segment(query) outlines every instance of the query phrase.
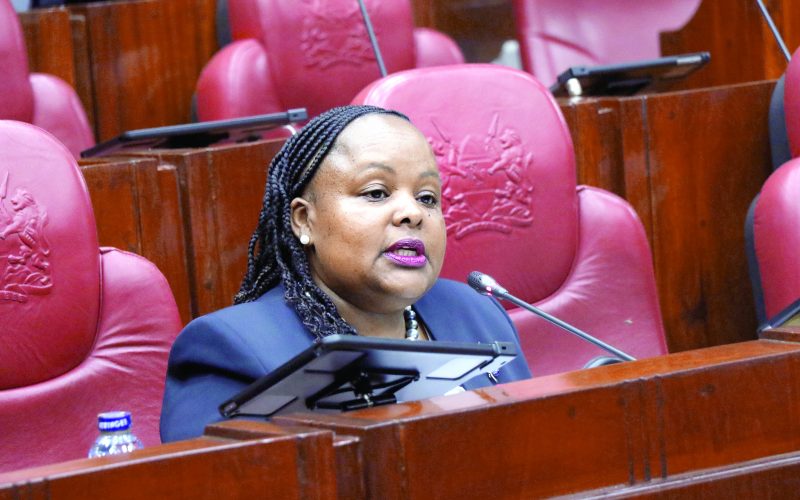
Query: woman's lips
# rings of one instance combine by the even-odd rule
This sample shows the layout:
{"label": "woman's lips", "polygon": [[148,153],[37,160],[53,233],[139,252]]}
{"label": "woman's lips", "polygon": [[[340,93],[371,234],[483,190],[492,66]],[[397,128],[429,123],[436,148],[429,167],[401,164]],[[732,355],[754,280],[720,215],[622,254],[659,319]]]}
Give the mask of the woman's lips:
{"label": "woman's lips", "polygon": [[422,267],[427,263],[427,259],[425,255],[425,247],[422,241],[415,239],[403,239],[394,243],[384,252],[384,256],[398,265],[405,267],[413,267],[415,268]]}

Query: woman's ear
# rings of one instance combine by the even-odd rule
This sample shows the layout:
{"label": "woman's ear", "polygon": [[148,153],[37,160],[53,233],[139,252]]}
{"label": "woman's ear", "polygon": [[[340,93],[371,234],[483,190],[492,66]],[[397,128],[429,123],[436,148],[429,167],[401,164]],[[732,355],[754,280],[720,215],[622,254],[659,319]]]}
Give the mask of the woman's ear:
{"label": "woman's ear", "polygon": [[290,204],[290,209],[292,230],[295,236],[303,241],[307,241],[302,244],[307,245],[312,241],[311,226],[310,222],[313,217],[313,207],[309,201],[301,197],[295,197]]}

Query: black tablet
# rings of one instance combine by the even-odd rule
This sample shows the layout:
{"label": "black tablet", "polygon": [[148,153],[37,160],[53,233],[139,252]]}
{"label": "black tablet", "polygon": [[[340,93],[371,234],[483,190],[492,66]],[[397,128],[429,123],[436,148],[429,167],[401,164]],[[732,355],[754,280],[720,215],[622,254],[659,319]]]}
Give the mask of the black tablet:
{"label": "black tablet", "polygon": [[700,68],[710,60],[710,55],[707,51],[631,62],[597,66],[580,66],[572,67],[560,74],[555,84],[549,88],[555,97],[597,96],[605,95],[616,96],[627,96],[642,92],[654,92],[664,90],[674,83]]}
{"label": "black tablet", "polygon": [[86,158],[100,156],[127,150],[140,150],[156,148],[170,149],[175,148],[206,147],[222,141],[231,142],[243,142],[260,139],[263,132],[281,126],[304,121],[308,117],[305,107],[282,112],[231,119],[151,128],[128,131],[112,139],[81,152],[81,157]]}
{"label": "black tablet", "polygon": [[220,412],[224,417],[245,416],[268,417],[279,413],[317,411],[340,412],[398,402],[418,400],[443,395],[476,376],[491,376],[518,354],[513,343],[495,342],[490,344],[396,340],[346,335],[332,335],[323,339],[271,373],[259,379],[219,407]]}

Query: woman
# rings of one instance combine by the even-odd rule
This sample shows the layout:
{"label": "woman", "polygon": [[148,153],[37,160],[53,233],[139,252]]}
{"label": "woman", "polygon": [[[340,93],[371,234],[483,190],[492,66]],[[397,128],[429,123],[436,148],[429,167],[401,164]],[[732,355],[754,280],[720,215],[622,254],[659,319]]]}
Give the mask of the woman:
{"label": "woman", "polygon": [[[361,334],[381,337],[478,342],[505,341],[519,343],[513,325],[499,304],[458,283],[438,279],[445,251],[446,231],[440,202],[441,182],[434,157],[424,136],[402,114],[369,106],[349,106],[332,109],[309,122],[299,134],[289,139],[270,165],[265,195],[256,230],[250,242],[247,272],[233,306],[199,318],[190,323],[179,336],[171,350],[161,422],[161,433],[163,442],[201,435],[205,425],[221,419],[217,407],[256,379],[274,370],[326,334]],[[498,372],[499,383],[531,376],[522,355]],[[488,378],[479,377],[464,386],[469,389],[491,384]]]}

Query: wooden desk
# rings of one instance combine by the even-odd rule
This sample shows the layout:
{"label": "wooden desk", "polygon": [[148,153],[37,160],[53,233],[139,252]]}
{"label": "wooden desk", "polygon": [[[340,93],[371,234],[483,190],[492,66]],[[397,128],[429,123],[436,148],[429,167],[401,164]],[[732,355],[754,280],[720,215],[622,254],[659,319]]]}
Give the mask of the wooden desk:
{"label": "wooden desk", "polygon": [[771,172],[767,123],[768,105],[774,82],[753,83],[629,98],[562,101],[561,106],[571,130],[575,145],[579,182],[602,187],[628,199],[644,223],[652,250],[662,313],[671,352],[755,339],[757,325],[744,248],[744,220],[750,203]]}
{"label": "wooden desk", "polygon": [[[661,52],[665,55],[707,51],[711,52],[711,61],[702,69],[678,84],[677,88],[698,88],[780,78],[785,71],[787,63],[755,1],[704,0],[691,20],[680,31],[661,33]],[[791,53],[800,45],[800,4],[793,0],[766,0],[765,4]]]}
{"label": "wooden desk", "polygon": [[276,423],[319,427],[360,438],[367,498],[529,498],[573,494],[601,488],[649,488],[679,484],[669,481],[697,477],[705,469],[736,466],[752,460],[775,460],[775,456],[800,450],[800,401],[795,397],[800,387],[800,345],[767,341],[753,341],[594,369],[539,378],[457,395],[336,415],[307,414],[276,418]]}
{"label": "wooden desk", "polygon": [[0,500],[19,498],[65,499],[99,497],[111,490],[120,498],[251,498],[255,496],[333,498],[531,498],[560,495],[631,497],[691,494],[727,498],[795,494],[800,455],[800,344],[761,340],[675,354],[652,359],[539,378],[455,395],[340,414],[297,414],[276,418],[272,422],[236,421],[208,426],[202,438],[154,447],[122,456],[77,461],[0,474]]}
{"label": "wooden desk", "polygon": [[217,49],[215,20],[216,0],[123,0],[70,5],[68,9],[35,10],[20,15],[25,33],[32,70],[55,73],[75,87],[94,126],[96,139],[103,142],[127,130],[191,122],[191,100],[200,71]]}
{"label": "wooden desk", "polygon": [[337,496],[332,433],[310,429],[285,429],[262,423],[259,436],[250,435],[248,441],[237,438],[237,423],[219,425],[204,437],[144,449],[128,454],[72,461],[32,469],[0,474],[0,500],[48,498],[55,500],[81,500],[89,498],[140,499],[148,498],[181,499],[330,498]]}
{"label": "wooden desk", "polygon": [[173,166],[159,163],[155,158],[134,157],[112,157],[86,160],[79,163],[91,197],[98,231],[98,239],[101,246],[111,246],[142,255],[156,265],[166,277],[177,303],[183,323],[193,319],[185,231],[181,209],[177,169]]}

